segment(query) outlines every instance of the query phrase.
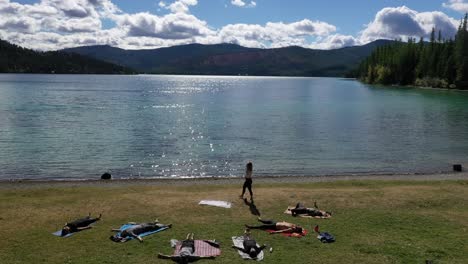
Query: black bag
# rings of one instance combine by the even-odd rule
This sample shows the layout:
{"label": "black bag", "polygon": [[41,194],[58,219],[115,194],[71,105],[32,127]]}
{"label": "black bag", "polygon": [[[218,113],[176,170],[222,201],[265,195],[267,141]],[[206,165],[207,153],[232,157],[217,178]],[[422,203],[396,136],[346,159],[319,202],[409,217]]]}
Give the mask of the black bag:
{"label": "black bag", "polygon": [[320,234],[316,237],[323,243],[331,243],[335,242],[335,237],[329,233],[327,232],[321,232],[323,233],[318,233]]}

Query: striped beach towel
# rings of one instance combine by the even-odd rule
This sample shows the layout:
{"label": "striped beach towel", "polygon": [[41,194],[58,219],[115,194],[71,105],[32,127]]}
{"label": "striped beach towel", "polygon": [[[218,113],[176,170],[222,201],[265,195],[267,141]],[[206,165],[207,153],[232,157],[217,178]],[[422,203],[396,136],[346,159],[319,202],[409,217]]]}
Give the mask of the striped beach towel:
{"label": "striped beach towel", "polygon": [[[209,256],[217,256],[221,255],[221,251],[218,244],[215,242],[208,240],[195,240],[194,243],[195,251],[193,255],[198,256],[204,257]],[[182,242],[178,241],[175,248],[173,255],[177,255],[176,256],[180,255],[180,251]]]}

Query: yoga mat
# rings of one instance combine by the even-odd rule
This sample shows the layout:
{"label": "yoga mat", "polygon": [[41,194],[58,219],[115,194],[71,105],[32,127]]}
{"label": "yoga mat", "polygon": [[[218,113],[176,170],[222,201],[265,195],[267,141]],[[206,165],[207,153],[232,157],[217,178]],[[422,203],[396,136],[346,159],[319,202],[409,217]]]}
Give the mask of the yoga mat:
{"label": "yoga mat", "polygon": [[227,208],[231,208],[232,204],[231,203],[226,201],[208,200],[201,200],[199,203],[199,205],[206,205],[220,207]]}
{"label": "yoga mat", "polygon": [[[163,231],[169,228],[170,227],[165,226],[156,230],[143,233],[138,236],[143,237],[144,237],[149,235]],[[125,224],[118,228],[122,231],[130,227],[135,226],[135,224]],[[133,237],[127,237],[130,239],[126,241],[128,241],[134,239]],[[118,232],[117,235],[120,235],[121,233],[122,232]]]}
{"label": "yoga mat", "polygon": [[[59,237],[66,238],[71,236],[76,233],[83,231],[85,231],[83,230],[79,231],[67,234],[68,235],[62,236],[61,235],[62,229],[61,229],[57,231],[52,233],[54,235]],[[92,224],[89,225],[92,226],[96,223],[92,223]],[[86,230],[88,229],[84,229]]]}
{"label": "yoga mat", "polygon": [[[208,240],[194,240],[195,245],[194,243],[195,250],[194,255],[196,256],[200,256],[204,257],[209,256],[217,256],[221,255],[221,251],[218,245],[218,247],[213,246],[212,243],[209,243]],[[175,248],[173,255],[180,255],[180,251],[182,242],[178,241]]]}

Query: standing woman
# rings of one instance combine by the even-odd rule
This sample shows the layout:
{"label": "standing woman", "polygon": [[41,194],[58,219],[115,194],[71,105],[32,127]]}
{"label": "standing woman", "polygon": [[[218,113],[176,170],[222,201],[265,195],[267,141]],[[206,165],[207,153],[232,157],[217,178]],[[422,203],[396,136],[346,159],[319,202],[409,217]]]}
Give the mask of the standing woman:
{"label": "standing woman", "polygon": [[252,199],[253,201],[252,183],[252,178],[253,166],[252,162],[248,162],[246,165],[245,180],[244,184],[243,185],[242,195],[239,197],[243,200],[246,189],[247,188],[250,194],[251,201]]}

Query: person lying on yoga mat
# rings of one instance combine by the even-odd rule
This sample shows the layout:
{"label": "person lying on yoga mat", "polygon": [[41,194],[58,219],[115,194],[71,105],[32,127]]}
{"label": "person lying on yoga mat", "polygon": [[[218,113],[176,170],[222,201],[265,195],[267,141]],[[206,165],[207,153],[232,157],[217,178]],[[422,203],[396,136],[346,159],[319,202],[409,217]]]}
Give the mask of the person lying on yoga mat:
{"label": "person lying on yoga mat", "polygon": [[216,257],[214,256],[200,256],[194,255],[195,251],[195,248],[194,233],[188,233],[185,240],[182,241],[179,253],[179,255],[171,255],[171,256],[160,253],[158,255],[159,258],[164,259],[170,259],[179,263],[187,263],[195,261],[202,259],[213,259]]}
{"label": "person lying on yoga mat", "polygon": [[302,233],[302,227],[299,226],[291,223],[285,222],[284,221],[278,222],[271,220],[264,220],[259,217],[258,220],[259,221],[263,223],[263,225],[255,226],[245,225],[247,228],[252,229],[273,230],[275,231],[269,233],[285,233],[283,232],[290,233]]}
{"label": "person lying on yoga mat", "polygon": [[258,248],[257,243],[255,239],[251,236],[250,231],[246,229],[243,236],[244,240],[243,241],[243,248],[233,245],[232,248],[234,248],[243,252],[247,254],[253,259],[257,258],[257,255],[268,245],[263,245],[259,247]]}
{"label": "person lying on yoga mat", "polygon": [[314,203],[315,208],[309,208],[305,207],[302,203],[297,203],[295,207],[296,208],[290,209],[292,216],[303,215],[307,215],[315,217],[317,216],[322,217],[330,217],[332,213],[328,212],[319,210],[318,211],[316,203]]}
{"label": "person lying on yoga mat", "polygon": [[78,219],[72,222],[66,223],[65,224],[61,231],[61,236],[65,236],[71,233],[77,232],[83,230],[92,228],[90,225],[95,222],[100,220],[102,215],[101,214],[96,218],[92,218],[90,212],[88,216],[84,218]]}
{"label": "person lying on yoga mat", "polygon": [[167,224],[169,225],[162,224],[157,220],[153,221],[155,222],[147,223],[142,223],[138,224],[133,222],[127,223],[133,225],[123,230],[117,229],[112,229],[112,231],[117,232],[121,232],[109,238],[115,242],[127,242],[125,241],[132,239],[130,238],[135,238],[139,240],[140,242],[144,242],[140,235],[144,233],[154,231],[164,227],[172,228],[172,224]]}

